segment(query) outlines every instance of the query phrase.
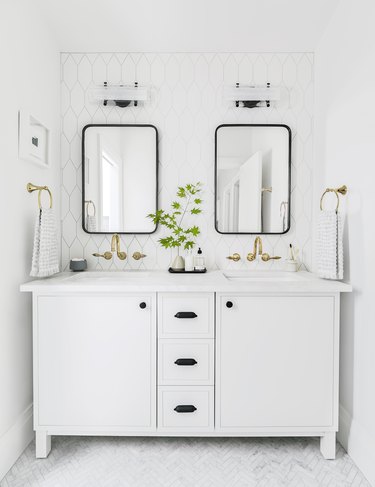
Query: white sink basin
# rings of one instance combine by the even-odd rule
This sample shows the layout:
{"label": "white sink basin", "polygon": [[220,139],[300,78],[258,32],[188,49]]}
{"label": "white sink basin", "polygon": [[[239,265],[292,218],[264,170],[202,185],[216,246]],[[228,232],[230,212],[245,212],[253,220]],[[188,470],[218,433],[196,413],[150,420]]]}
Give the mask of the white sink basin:
{"label": "white sink basin", "polygon": [[303,277],[297,273],[290,272],[276,271],[261,271],[255,270],[253,271],[229,271],[223,273],[225,278],[231,281],[240,282],[268,281],[281,281],[290,282],[303,280]]}
{"label": "white sink basin", "polygon": [[75,281],[84,282],[93,281],[97,282],[99,281],[104,282],[122,281],[137,280],[146,278],[150,276],[150,273],[146,271],[128,271],[96,272],[86,272],[78,273],[68,278]]}

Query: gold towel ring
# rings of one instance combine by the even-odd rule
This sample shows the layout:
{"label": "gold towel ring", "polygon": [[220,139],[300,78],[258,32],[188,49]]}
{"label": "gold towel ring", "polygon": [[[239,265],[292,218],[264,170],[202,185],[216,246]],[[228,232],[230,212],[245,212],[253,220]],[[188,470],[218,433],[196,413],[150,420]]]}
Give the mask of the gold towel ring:
{"label": "gold towel ring", "polygon": [[48,186],[38,186],[31,183],[28,183],[26,187],[27,191],[30,193],[37,190],[39,191],[38,196],[38,205],[40,210],[42,208],[41,195],[44,190],[48,192],[49,193],[50,201],[50,209],[52,208],[53,202],[52,194]]}
{"label": "gold towel ring", "polygon": [[330,192],[334,192],[337,198],[336,212],[338,210],[340,202],[339,193],[342,195],[346,195],[347,193],[347,189],[346,185],[344,185],[338,188],[327,188],[323,193],[320,200],[320,210],[323,210],[323,200],[325,195]]}

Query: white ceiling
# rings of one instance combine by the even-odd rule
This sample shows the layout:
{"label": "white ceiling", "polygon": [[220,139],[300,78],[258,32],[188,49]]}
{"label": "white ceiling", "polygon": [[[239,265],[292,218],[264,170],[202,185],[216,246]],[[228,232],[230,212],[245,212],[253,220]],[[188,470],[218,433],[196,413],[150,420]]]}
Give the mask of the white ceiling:
{"label": "white ceiling", "polygon": [[57,38],[60,51],[91,52],[111,52],[115,51],[136,52],[165,51],[186,52],[207,52],[276,51],[280,52],[301,51],[313,51],[340,0],[131,0],[32,0],[38,5]]}

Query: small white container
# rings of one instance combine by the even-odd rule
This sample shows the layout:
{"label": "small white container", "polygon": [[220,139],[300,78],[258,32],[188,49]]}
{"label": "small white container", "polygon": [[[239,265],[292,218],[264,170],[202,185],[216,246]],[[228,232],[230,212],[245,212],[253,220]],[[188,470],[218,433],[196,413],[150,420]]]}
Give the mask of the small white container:
{"label": "small white container", "polygon": [[185,271],[190,271],[188,272],[194,271],[194,257],[191,250],[189,250],[186,252],[185,259]]}
{"label": "small white container", "polygon": [[296,260],[288,259],[287,259],[284,264],[284,270],[290,272],[297,272],[298,270],[298,263]]}

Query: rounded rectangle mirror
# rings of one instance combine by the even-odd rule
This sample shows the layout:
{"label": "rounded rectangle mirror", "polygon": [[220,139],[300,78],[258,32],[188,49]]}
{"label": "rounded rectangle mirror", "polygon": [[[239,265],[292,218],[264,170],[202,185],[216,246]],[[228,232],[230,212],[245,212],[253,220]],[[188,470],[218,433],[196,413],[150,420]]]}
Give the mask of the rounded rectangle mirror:
{"label": "rounded rectangle mirror", "polygon": [[151,213],[155,213],[157,209],[158,179],[158,133],[156,127],[152,125],[121,125],[91,124],[84,127],[82,133],[82,157],[83,179],[82,223],[84,231],[88,233],[112,233],[149,234],[155,232],[156,226],[151,219],[146,217]]}
{"label": "rounded rectangle mirror", "polygon": [[225,124],[217,127],[215,134],[215,227],[218,232],[224,234],[284,234],[290,229],[291,140],[291,129],[285,125],[241,124],[233,125]]}

